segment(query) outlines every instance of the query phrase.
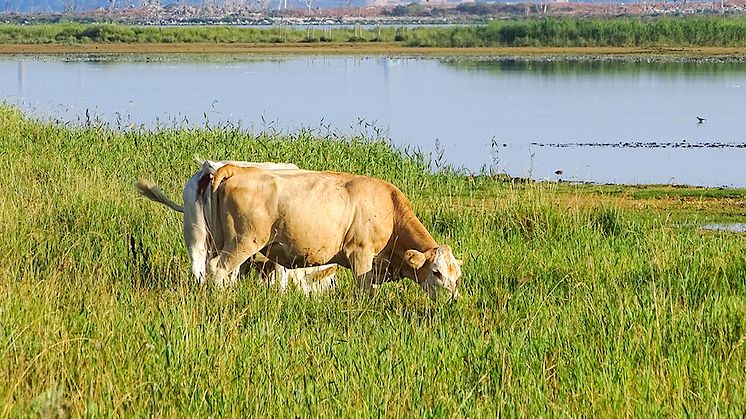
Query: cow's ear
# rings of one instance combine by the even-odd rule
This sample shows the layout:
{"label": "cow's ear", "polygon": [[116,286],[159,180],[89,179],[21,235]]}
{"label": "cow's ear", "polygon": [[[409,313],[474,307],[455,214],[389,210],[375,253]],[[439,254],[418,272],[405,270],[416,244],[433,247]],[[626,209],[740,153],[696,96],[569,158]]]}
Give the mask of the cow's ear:
{"label": "cow's ear", "polygon": [[412,249],[405,252],[404,259],[407,264],[416,270],[420,269],[425,263],[427,259],[424,253],[418,251],[413,249]]}

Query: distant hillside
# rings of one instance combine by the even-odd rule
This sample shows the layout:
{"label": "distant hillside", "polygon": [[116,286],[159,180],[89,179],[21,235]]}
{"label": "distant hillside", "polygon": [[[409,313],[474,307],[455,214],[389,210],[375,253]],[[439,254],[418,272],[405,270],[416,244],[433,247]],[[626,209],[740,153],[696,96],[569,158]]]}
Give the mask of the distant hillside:
{"label": "distant hillside", "polygon": [[[5,12],[7,21],[23,21],[30,14],[38,14],[37,18],[45,19],[44,14],[77,14],[71,19],[124,18],[139,20],[182,22],[209,19],[227,21],[245,19],[261,21],[269,16],[299,17],[321,19],[335,19],[341,17],[378,17],[424,19],[447,19],[451,22],[472,18],[481,19],[485,18],[500,19],[515,17],[580,16],[648,16],[712,14],[746,14],[746,0],[691,0],[687,1],[593,0],[496,0],[492,1],[482,0],[0,0],[0,20]],[[423,23],[419,20],[410,23]]]}
{"label": "distant hillside", "polygon": [[[85,11],[94,10],[98,8],[104,8],[111,7],[110,1],[104,0],[0,0],[3,12],[20,13],[44,13],[70,11]],[[122,7],[126,7],[130,4],[124,4],[124,1],[132,1],[128,0],[116,0],[115,6],[120,7],[120,1]],[[139,6],[139,0],[135,0],[134,6]]]}

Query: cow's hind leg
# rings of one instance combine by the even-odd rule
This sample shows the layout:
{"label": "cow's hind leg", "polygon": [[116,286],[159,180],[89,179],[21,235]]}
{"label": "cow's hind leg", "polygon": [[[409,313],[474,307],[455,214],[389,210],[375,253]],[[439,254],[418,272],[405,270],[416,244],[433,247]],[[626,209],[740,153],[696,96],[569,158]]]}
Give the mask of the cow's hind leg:
{"label": "cow's hind leg", "polygon": [[257,241],[236,239],[228,241],[227,245],[223,250],[219,251],[217,256],[211,259],[208,264],[207,271],[209,277],[213,278],[218,286],[235,285],[237,278],[237,273],[242,263],[255,254],[263,247],[255,242]]}
{"label": "cow's hind leg", "polygon": [[200,285],[205,281],[205,272],[208,259],[208,255],[207,236],[206,229],[188,222],[185,217],[184,230],[184,235],[185,243],[187,247],[191,263],[192,272]]}
{"label": "cow's hind leg", "polygon": [[278,285],[281,291],[285,291],[288,284],[288,276],[287,269],[269,259],[261,253],[256,253],[250,260],[251,268],[257,271],[260,277],[260,282],[264,285],[272,286],[276,284]]}
{"label": "cow's hind leg", "polygon": [[312,293],[319,293],[324,292],[334,287],[335,283],[335,274],[337,269],[337,265],[322,265],[317,267],[301,268],[289,270],[288,275],[291,280],[304,294],[308,295]]}

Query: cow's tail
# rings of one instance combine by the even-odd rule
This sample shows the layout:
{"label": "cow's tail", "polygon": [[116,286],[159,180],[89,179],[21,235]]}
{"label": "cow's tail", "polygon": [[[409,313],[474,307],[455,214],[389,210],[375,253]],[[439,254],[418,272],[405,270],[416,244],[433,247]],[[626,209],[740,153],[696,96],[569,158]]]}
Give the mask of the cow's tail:
{"label": "cow's tail", "polygon": [[[206,188],[203,192],[205,205],[204,209],[205,217],[212,241],[216,251],[223,248],[223,243],[222,224],[219,215],[219,206],[220,201],[218,192],[213,192],[211,188]],[[209,173],[204,172],[203,179],[208,178],[212,180],[213,176]]]}
{"label": "cow's tail", "polygon": [[[231,165],[227,165],[217,168],[206,161],[203,168],[203,180],[206,178],[211,178],[211,187],[210,191],[205,191],[206,201],[208,202],[206,212],[210,214],[208,221],[208,226],[211,232],[212,238],[217,249],[221,249],[224,245],[223,240],[223,229],[220,215],[221,191],[219,187],[221,183],[235,174],[241,168]],[[208,182],[201,182],[204,184]]]}
{"label": "cow's tail", "polygon": [[178,204],[169,198],[151,181],[143,179],[140,179],[135,182],[135,186],[139,193],[148,199],[162,204],[178,212],[183,213],[184,211],[183,206]]}

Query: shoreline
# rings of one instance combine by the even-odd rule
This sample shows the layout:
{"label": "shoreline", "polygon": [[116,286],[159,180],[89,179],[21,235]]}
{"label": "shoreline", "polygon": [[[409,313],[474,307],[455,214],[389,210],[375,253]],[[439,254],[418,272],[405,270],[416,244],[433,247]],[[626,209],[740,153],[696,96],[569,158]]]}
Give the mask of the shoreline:
{"label": "shoreline", "polygon": [[294,55],[354,55],[436,57],[513,57],[517,56],[538,57],[546,56],[575,57],[662,57],[678,59],[698,59],[739,60],[746,59],[746,47],[485,47],[463,48],[421,47],[409,47],[394,43],[291,43],[283,44],[261,43],[143,43],[134,44],[112,43],[88,43],[71,45],[53,44],[0,44],[0,55],[35,55],[82,54],[125,55],[136,54],[219,54]]}
{"label": "shoreline", "polygon": [[[735,205],[741,208],[746,200],[746,186],[733,184],[708,185],[692,183],[667,183],[663,182],[643,183],[616,183],[600,181],[586,180],[535,178],[501,172],[474,171],[464,167],[449,165],[448,173],[456,178],[473,182],[489,181],[518,186],[535,185],[550,185],[557,188],[564,188],[585,193],[597,193],[603,195],[650,195],[658,199],[728,199],[732,200]],[[16,105],[0,103],[0,117],[4,110],[16,111],[26,120],[57,127],[61,129],[66,129],[72,126],[83,129],[99,129],[121,134],[128,131],[115,128],[113,124],[104,122],[95,126],[75,125],[73,120],[71,125],[35,115]],[[404,147],[387,139],[386,144],[394,150],[401,151]],[[293,129],[283,132],[277,132],[279,136],[293,137]],[[709,221],[727,223],[734,221],[729,217]],[[179,128],[176,130],[206,129],[204,125],[184,128]],[[149,129],[145,131],[151,134],[157,133],[161,129]],[[213,125],[211,129],[220,128],[220,125]]]}

